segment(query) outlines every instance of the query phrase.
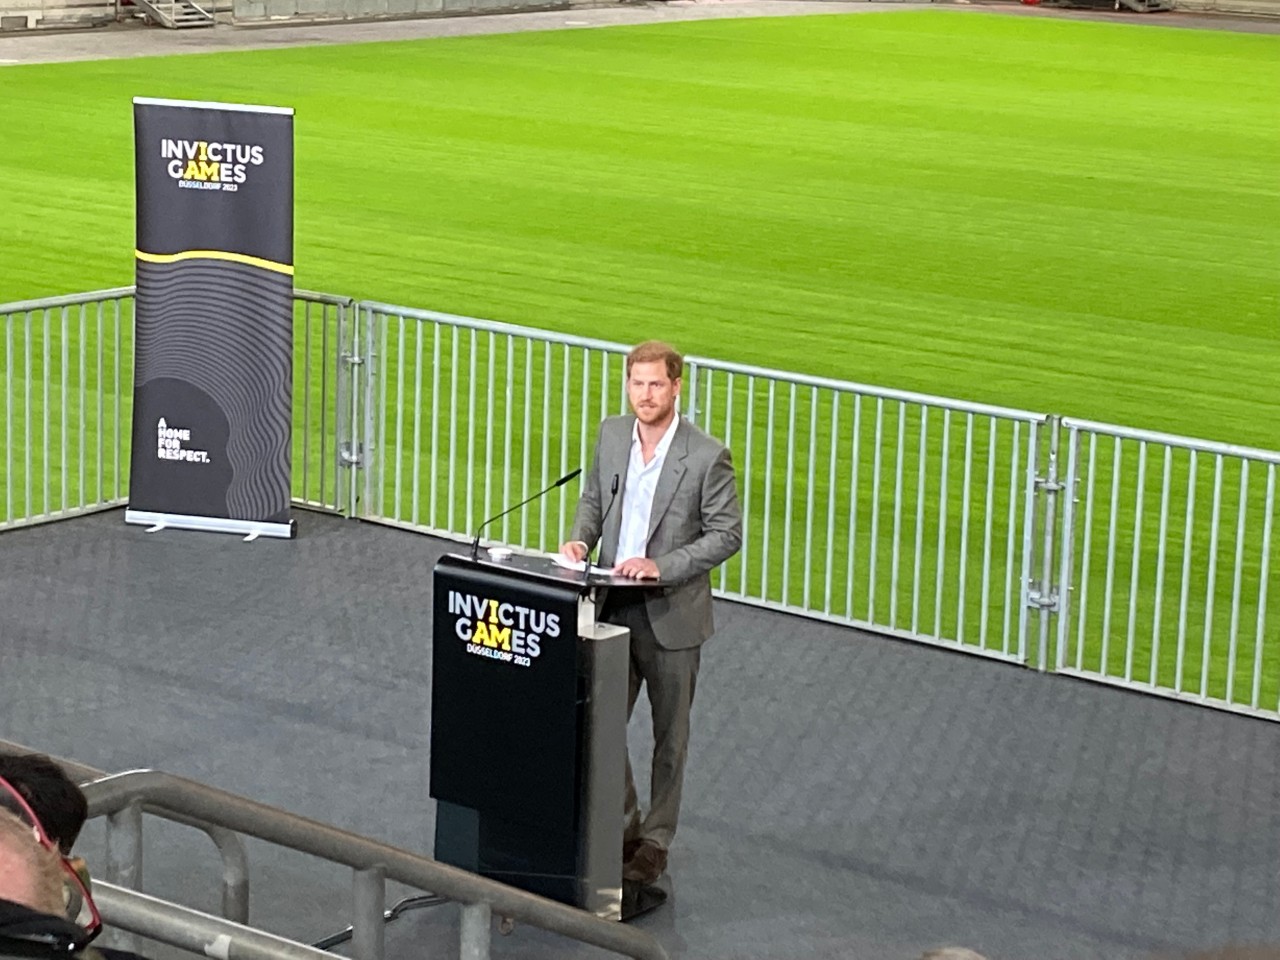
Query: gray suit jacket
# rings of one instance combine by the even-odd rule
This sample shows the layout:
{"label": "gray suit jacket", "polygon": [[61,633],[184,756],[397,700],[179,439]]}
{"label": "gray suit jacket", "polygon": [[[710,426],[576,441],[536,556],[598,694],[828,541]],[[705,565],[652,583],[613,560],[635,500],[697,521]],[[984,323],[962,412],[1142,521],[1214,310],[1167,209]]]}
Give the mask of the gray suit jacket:
{"label": "gray suit jacket", "polygon": [[[649,526],[646,556],[655,561],[665,585],[645,591],[646,608],[658,643],[666,649],[683,649],[698,646],[713,635],[710,571],[737,552],[742,541],[742,519],[730,454],[727,447],[681,417],[656,485]],[[590,547],[600,541],[600,565],[611,566],[622,558],[616,557],[621,525],[623,495],[636,417],[628,415],[608,418],[601,423],[593,459],[575,515],[569,539],[585,542]],[[613,475],[619,478],[618,497],[602,526],[602,513],[608,506]]]}

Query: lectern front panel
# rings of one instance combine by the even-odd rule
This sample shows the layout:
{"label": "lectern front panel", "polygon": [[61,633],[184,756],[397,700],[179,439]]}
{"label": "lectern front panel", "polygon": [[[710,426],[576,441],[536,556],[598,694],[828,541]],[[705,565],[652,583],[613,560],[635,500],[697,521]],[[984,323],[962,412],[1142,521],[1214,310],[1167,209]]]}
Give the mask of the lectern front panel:
{"label": "lectern front panel", "polygon": [[498,576],[489,568],[446,556],[434,572],[431,761],[431,796],[552,834],[572,834],[577,815],[579,773],[577,591],[566,585],[517,576]]}

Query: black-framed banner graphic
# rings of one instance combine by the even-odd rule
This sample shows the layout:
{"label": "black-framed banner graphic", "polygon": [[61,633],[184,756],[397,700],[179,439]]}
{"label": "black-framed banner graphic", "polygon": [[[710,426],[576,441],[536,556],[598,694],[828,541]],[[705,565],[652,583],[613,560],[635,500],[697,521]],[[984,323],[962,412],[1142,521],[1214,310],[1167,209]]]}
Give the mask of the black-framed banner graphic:
{"label": "black-framed banner graphic", "polygon": [[136,246],[135,367],[130,493],[126,521],[151,526],[280,537],[292,537],[297,530],[290,517],[293,331],[293,109],[135,97]]}

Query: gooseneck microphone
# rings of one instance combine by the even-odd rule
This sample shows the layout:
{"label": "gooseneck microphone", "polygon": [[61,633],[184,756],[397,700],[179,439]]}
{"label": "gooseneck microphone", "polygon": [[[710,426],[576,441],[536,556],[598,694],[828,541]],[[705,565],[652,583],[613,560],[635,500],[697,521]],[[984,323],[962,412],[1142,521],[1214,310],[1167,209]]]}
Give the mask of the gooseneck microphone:
{"label": "gooseneck microphone", "polygon": [[523,500],[505,509],[498,514],[484,521],[477,529],[471,551],[471,560],[476,561],[478,557],[481,535],[484,529],[490,524],[512,512],[532,502],[576,478],[583,472],[581,468],[577,468],[559,479],[546,488]]}
{"label": "gooseneck microphone", "polygon": [[[604,525],[616,500],[619,489],[620,475],[616,473],[612,476],[611,487],[611,498],[601,518],[601,536],[603,536]],[[583,583],[589,580],[591,570],[590,549],[588,547],[584,561],[584,570]]]}

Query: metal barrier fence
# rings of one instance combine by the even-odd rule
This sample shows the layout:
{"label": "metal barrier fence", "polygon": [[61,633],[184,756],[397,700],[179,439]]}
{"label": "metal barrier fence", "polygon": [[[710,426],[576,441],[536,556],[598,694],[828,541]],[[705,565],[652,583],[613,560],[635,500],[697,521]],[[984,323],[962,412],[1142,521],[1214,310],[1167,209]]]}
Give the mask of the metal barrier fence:
{"label": "metal barrier fence", "polygon": [[[745,547],[717,573],[717,592],[727,598],[1280,720],[1280,642],[1268,642],[1268,598],[1277,594],[1270,560],[1277,453],[691,357],[685,374],[684,412],[734,451],[745,518]],[[465,540],[483,520],[589,460],[597,422],[626,407],[622,344],[378,303],[301,292],[297,296],[294,453],[295,503]],[[0,307],[6,338],[6,441],[22,423],[20,454],[5,453],[3,527],[119,504],[127,487],[128,339],[113,319],[128,314],[129,290]],[[495,540],[530,549],[554,550],[570,523],[575,491],[563,489],[503,518],[490,533]],[[33,479],[84,476],[86,432],[97,460],[98,486]],[[109,415],[67,420],[67,401],[77,390]],[[66,360],[86,352],[113,376],[79,377]],[[12,378],[14,342],[21,346],[21,389]],[[51,328],[62,336],[44,335],[52,310],[64,310]]]}
{"label": "metal barrier fence", "polygon": [[[353,885],[352,952],[356,960],[382,960],[385,955],[384,912],[388,880],[433,893],[463,905],[459,934],[460,956],[468,960],[488,958],[494,914],[637,960],[667,960],[666,952],[651,934],[448,865],[187,779],[151,770],[138,770],[107,777],[83,785],[91,817],[108,816],[109,882],[135,888],[142,871],[142,811],[252,837],[351,868]],[[163,903],[113,892],[103,904],[117,910],[121,927],[149,936],[163,935],[183,947],[195,941],[190,921],[207,922]],[[307,960],[313,952],[303,947],[286,954],[283,940],[268,944],[243,929],[223,931],[232,940],[238,939],[240,951],[211,955],[256,960],[249,953],[256,939],[261,960]],[[111,922],[118,918],[108,913],[104,918]]]}
{"label": "metal barrier fence", "polygon": [[1076,494],[1066,499],[1057,575],[1064,602],[1058,616],[1055,670],[1274,718],[1280,710],[1280,647],[1274,615],[1268,624],[1268,598],[1275,593],[1270,559],[1276,508],[1276,474],[1280,453],[1196,440],[1066,418],[1062,423],[1067,451],[1066,489]]}
{"label": "metal barrier fence", "polygon": [[[124,506],[127,501],[133,392],[134,288],[124,288],[0,305],[0,437],[0,530]],[[338,512],[349,509],[350,484],[336,449],[338,411],[352,406],[340,374],[348,374],[339,345],[352,338],[352,300],[298,290],[295,294],[295,364],[293,446],[294,501],[302,506]]]}
{"label": "metal barrier fence", "polygon": [[133,365],[133,289],[121,288],[93,293],[0,305],[3,382],[0,392],[0,418],[3,424],[3,471],[0,475],[0,528],[47,521],[122,505],[127,501],[128,436]]}

